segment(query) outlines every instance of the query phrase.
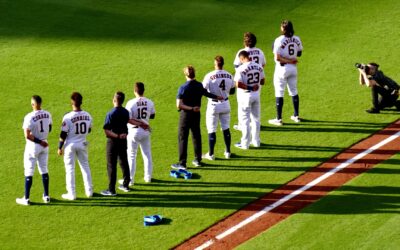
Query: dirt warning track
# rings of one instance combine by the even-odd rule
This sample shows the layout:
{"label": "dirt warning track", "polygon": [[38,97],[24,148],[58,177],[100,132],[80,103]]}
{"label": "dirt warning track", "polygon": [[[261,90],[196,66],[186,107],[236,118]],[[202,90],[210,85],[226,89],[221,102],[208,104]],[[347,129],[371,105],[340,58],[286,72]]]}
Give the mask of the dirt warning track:
{"label": "dirt warning track", "polygon": [[270,193],[253,202],[184,242],[174,248],[176,249],[231,249],[252,238],[305,207],[313,203],[331,191],[341,186],[350,180],[400,151],[400,119],[382,130],[359,142],[328,160],[328,161],[306,172],[302,175]]}

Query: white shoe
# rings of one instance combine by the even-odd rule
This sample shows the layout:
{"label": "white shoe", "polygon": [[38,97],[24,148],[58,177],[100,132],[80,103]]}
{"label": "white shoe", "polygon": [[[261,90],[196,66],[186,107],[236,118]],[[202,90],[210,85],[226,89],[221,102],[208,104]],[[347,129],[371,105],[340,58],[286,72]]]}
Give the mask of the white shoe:
{"label": "white shoe", "polygon": [[231,153],[230,152],[226,152],[225,150],[224,155],[226,159],[230,159],[231,155]]}
{"label": "white shoe", "polygon": [[241,131],[241,129],[240,125],[236,124],[234,126],[233,124],[233,129],[236,130]]}
{"label": "white shoe", "polygon": [[61,197],[66,200],[76,200],[76,197],[74,195],[67,193],[63,194],[62,193]]}
{"label": "white shoe", "polygon": [[268,121],[269,123],[269,124],[277,126],[282,126],[283,124],[282,120],[280,119],[274,118],[276,119],[272,119]]}
{"label": "white shoe", "polygon": [[42,198],[43,202],[46,203],[50,203],[50,197],[48,196],[43,195]]}
{"label": "white shoe", "polygon": [[30,205],[30,201],[29,199],[25,199],[25,197],[21,197],[23,198],[16,198],[16,203],[18,204],[27,206]]}
{"label": "white shoe", "polygon": [[260,143],[258,142],[252,142],[252,146],[256,148],[259,148],[260,147]]}
{"label": "white shoe", "polygon": [[[121,180],[118,180],[118,183],[122,185],[123,185],[124,180],[123,179],[119,179]],[[129,187],[133,186],[134,184],[131,180],[129,183]]]}
{"label": "white shoe", "polygon": [[86,192],[86,197],[90,198],[93,197],[93,192]]}
{"label": "white shoe", "polygon": [[297,123],[299,123],[301,121],[299,117],[300,116],[291,116],[290,119]]}
{"label": "white shoe", "polygon": [[240,143],[235,143],[234,146],[240,149],[246,150],[250,148],[249,147],[241,146],[243,145],[239,142]]}
{"label": "white shoe", "polygon": [[120,185],[119,184],[118,189],[124,192],[129,192],[129,188],[122,186],[124,185]]}
{"label": "white shoe", "polygon": [[[151,183],[151,179],[153,178],[149,177],[146,177],[148,178],[144,178],[145,183]],[[131,183],[131,182],[130,181],[130,183]]]}
{"label": "white shoe", "polygon": [[202,155],[203,160],[204,159],[211,160],[211,161],[215,160],[215,156],[214,155],[210,155],[208,151],[206,154]]}

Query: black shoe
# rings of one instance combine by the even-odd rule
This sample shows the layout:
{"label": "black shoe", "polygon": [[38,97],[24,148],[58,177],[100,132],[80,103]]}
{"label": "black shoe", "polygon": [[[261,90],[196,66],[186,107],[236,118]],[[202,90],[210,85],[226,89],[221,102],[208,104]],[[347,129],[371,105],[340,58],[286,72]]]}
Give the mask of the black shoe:
{"label": "black shoe", "polygon": [[380,113],[380,110],[375,108],[372,108],[365,111],[368,113],[375,114]]}

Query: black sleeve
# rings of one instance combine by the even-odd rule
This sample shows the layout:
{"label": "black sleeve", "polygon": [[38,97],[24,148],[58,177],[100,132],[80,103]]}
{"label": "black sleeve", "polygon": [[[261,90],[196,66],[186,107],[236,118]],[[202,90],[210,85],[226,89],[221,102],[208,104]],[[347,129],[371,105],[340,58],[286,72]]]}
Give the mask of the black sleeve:
{"label": "black sleeve", "polygon": [[51,132],[52,128],[52,124],[49,124],[49,132]]}
{"label": "black sleeve", "polygon": [[64,131],[61,131],[60,136],[60,137],[64,142],[67,137],[68,133]]}
{"label": "black sleeve", "polygon": [[298,51],[297,53],[297,57],[301,57],[302,53],[302,51]]}
{"label": "black sleeve", "polygon": [[150,119],[154,119],[155,117],[155,113],[150,115]]}
{"label": "black sleeve", "polygon": [[218,96],[215,95],[209,92],[205,89],[203,87],[203,95],[209,98],[217,99]]}
{"label": "black sleeve", "polygon": [[231,95],[235,94],[235,89],[236,89],[234,86],[232,89],[231,87],[229,94]]}

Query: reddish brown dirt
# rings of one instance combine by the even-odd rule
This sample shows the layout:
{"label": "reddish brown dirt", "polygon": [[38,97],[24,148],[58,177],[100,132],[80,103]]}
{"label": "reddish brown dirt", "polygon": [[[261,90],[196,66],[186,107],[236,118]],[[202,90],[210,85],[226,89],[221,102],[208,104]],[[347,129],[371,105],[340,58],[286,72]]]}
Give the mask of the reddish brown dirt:
{"label": "reddish brown dirt", "polygon": [[392,135],[400,131],[400,119],[384,129],[361,141],[322,164],[312,169],[281,187],[251,203],[184,242],[174,248],[177,249],[194,249],[200,246],[209,240],[215,241],[208,249],[231,249],[252,238],[307,206],[313,203],[333,190],[341,186],[350,180],[400,151],[400,137],[390,142],[362,158],[309,189],[260,217],[256,220],[239,229],[233,233],[220,240],[214,238],[218,235],[261,210],[265,207],[272,204],[280,199],[324,174],[335,167]]}

